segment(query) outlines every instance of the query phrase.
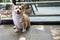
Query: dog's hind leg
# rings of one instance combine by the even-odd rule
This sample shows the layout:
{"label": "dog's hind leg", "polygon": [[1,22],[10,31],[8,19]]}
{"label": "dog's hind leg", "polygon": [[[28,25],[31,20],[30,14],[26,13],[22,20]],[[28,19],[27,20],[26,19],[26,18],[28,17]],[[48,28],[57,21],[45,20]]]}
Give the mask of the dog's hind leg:
{"label": "dog's hind leg", "polygon": [[27,26],[25,21],[23,24],[23,28],[22,32],[26,32],[26,28]]}
{"label": "dog's hind leg", "polygon": [[23,21],[22,24],[21,22],[22,28],[20,29],[22,32],[26,32],[25,26]]}
{"label": "dog's hind leg", "polygon": [[26,30],[27,29],[23,28],[22,32],[26,32]]}
{"label": "dog's hind leg", "polygon": [[30,19],[28,19],[27,22],[27,27],[26,29],[27,31],[30,27]]}

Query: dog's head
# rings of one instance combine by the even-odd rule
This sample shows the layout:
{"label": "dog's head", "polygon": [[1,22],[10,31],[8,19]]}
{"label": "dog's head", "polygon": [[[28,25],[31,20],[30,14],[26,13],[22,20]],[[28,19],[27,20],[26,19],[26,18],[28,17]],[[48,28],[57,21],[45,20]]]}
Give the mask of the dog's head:
{"label": "dog's head", "polygon": [[15,5],[14,4],[13,9],[17,14],[21,14],[23,11],[24,13],[25,7],[22,5]]}

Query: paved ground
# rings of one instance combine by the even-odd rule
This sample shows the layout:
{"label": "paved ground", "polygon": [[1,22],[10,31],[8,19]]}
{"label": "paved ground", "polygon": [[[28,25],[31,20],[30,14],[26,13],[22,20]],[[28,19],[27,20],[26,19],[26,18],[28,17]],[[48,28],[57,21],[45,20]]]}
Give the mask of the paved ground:
{"label": "paved ground", "polygon": [[0,25],[0,40],[60,40],[60,25],[31,25],[30,29],[25,33],[14,33],[13,30],[13,25]]}
{"label": "paved ground", "polygon": [[51,32],[54,40],[60,40],[60,25],[54,25],[51,27],[50,25],[51,29]]}
{"label": "paved ground", "polygon": [[0,25],[0,40],[53,40],[52,37],[50,30],[50,27],[46,25],[31,25],[30,30],[25,33],[14,33],[13,31],[13,27],[12,29],[13,25]]}

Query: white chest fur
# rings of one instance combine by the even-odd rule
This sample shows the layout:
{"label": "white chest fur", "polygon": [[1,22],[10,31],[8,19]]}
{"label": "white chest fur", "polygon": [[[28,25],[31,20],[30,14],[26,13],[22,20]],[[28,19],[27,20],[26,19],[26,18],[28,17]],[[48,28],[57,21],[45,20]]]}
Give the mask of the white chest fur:
{"label": "white chest fur", "polygon": [[13,21],[15,26],[17,26],[19,29],[21,27],[20,24],[22,20],[22,19],[19,14],[18,16],[14,11],[12,14]]}

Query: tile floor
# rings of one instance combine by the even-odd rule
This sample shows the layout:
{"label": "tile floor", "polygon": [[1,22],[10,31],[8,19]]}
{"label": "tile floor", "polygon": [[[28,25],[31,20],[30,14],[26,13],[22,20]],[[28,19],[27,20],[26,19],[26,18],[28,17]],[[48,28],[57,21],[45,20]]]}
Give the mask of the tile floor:
{"label": "tile floor", "polygon": [[25,33],[14,33],[13,29],[13,25],[0,25],[0,40],[60,40],[60,33],[59,35],[60,31],[60,25],[31,25],[29,30]]}

